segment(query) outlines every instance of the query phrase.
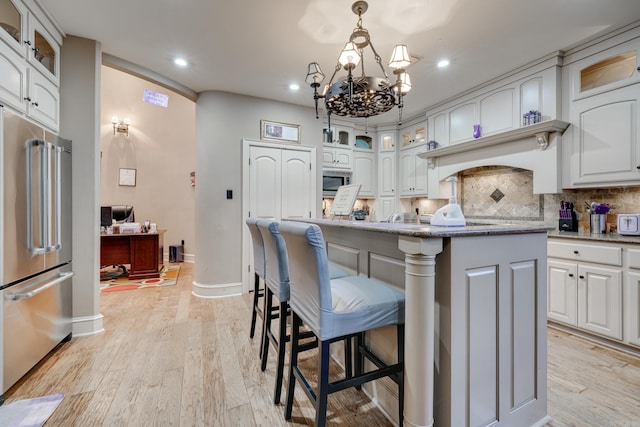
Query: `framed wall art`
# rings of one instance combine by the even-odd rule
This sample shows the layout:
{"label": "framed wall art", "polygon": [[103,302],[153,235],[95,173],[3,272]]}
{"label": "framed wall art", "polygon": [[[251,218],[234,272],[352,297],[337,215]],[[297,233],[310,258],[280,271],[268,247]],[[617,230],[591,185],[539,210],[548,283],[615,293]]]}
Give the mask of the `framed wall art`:
{"label": "framed wall art", "polygon": [[119,168],[119,186],[136,186],[136,169],[124,168]]}
{"label": "framed wall art", "polygon": [[261,120],[261,139],[266,140],[295,143],[300,143],[300,126],[291,124],[280,123],[266,120]]}

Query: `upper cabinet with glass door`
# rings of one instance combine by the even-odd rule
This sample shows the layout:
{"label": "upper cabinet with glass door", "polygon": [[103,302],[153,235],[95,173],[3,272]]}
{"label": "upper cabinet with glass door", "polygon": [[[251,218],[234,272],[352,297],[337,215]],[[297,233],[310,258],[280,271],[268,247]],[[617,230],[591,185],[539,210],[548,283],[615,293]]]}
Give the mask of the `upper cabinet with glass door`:
{"label": "upper cabinet with glass door", "polygon": [[0,0],[0,39],[22,56],[26,56],[26,49],[23,42],[27,29],[27,10],[25,6],[20,3],[9,0]]}
{"label": "upper cabinet with glass door", "polygon": [[426,142],[427,133],[426,125],[422,123],[409,127],[402,130],[400,136],[401,148],[404,148],[410,146],[418,145]]}
{"label": "upper cabinet with glass door", "polygon": [[31,66],[36,69],[55,84],[59,85],[59,51],[62,40],[61,35],[57,41],[46,28],[34,13],[18,0],[0,0],[0,38],[21,56],[26,59]]}
{"label": "upper cabinet with glass door", "polygon": [[23,41],[29,46],[29,51],[28,58],[30,63],[41,72],[44,76],[48,78],[57,85],[59,82],[59,44],[55,42],[53,38],[39,21],[31,15],[29,21],[29,30],[28,34],[31,39]]}
{"label": "upper cabinet with glass door", "polygon": [[346,148],[351,148],[352,130],[346,127],[340,126],[333,126],[329,128],[325,127],[323,130],[323,144],[329,144]]}
{"label": "upper cabinet with glass door", "polygon": [[355,137],[355,141],[354,146],[355,149],[369,150],[373,150],[373,139],[371,135],[366,135],[362,133],[358,133]]}

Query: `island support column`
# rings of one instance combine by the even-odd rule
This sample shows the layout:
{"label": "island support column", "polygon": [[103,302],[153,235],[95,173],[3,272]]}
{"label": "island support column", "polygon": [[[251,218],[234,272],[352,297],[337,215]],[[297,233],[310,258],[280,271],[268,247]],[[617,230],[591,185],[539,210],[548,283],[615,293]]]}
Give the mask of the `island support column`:
{"label": "island support column", "polygon": [[405,255],[405,355],[404,378],[404,425],[413,427],[434,426],[434,359],[435,337],[435,273],[436,257],[443,249],[442,238],[422,238],[399,236],[399,248]]}

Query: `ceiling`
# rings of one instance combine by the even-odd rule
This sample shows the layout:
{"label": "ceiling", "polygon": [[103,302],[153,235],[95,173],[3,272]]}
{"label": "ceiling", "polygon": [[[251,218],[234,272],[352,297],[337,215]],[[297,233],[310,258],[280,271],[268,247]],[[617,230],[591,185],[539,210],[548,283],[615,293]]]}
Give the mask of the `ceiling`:
{"label": "ceiling", "polygon": [[[308,63],[314,61],[320,64],[328,78],[333,71],[340,51],[356,26],[357,16],[352,13],[350,0],[180,0],[47,0],[44,4],[65,33],[100,41],[104,52],[154,71],[195,91],[220,90],[313,107],[312,90],[304,82]],[[369,30],[371,40],[386,68],[393,46],[398,43],[407,44],[411,55],[420,59],[409,67],[413,88],[405,100],[404,118],[411,118],[429,106],[551,53],[573,47],[581,41],[640,20],[640,0],[369,0],[369,8],[363,17],[363,27]],[[395,109],[368,122],[393,123],[398,115]],[[190,64],[183,69],[172,63],[176,56],[184,57]],[[447,69],[438,69],[435,64],[444,56],[452,62]],[[380,75],[374,65],[365,63],[368,74]],[[297,93],[289,90],[290,83],[299,83],[300,89]],[[373,57],[367,48],[364,54]]]}

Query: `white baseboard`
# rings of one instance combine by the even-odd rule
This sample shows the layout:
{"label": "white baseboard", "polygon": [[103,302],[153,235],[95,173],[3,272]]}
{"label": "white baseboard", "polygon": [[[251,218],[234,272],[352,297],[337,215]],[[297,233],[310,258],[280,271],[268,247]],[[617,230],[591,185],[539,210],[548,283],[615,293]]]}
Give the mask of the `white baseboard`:
{"label": "white baseboard", "polygon": [[192,284],[192,294],[197,297],[206,298],[217,298],[241,295],[243,290],[241,282],[224,284],[202,284],[195,281]]}
{"label": "white baseboard", "polygon": [[104,328],[103,321],[104,316],[100,313],[93,316],[79,317],[73,318],[72,323],[72,334],[74,337],[91,335],[99,333],[104,332]]}

